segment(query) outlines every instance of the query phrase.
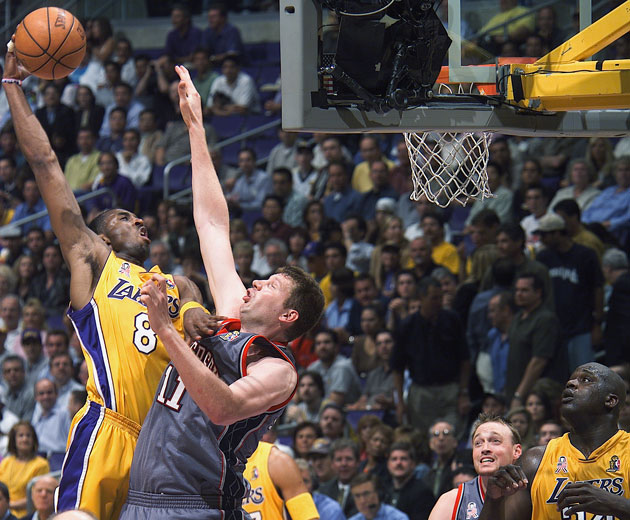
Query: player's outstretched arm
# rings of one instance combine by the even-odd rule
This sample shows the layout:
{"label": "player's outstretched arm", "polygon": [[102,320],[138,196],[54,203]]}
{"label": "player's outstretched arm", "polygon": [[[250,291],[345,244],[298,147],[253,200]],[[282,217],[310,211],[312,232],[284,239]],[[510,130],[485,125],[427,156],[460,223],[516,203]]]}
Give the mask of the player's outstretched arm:
{"label": "player's outstretched arm", "polygon": [[303,482],[301,471],[295,462],[289,455],[274,447],[269,453],[268,464],[269,474],[273,483],[279,491],[291,516],[292,520],[312,520],[320,518],[318,512],[312,498]]}
{"label": "player's outstretched arm", "polygon": [[[46,134],[38,120],[31,110],[19,83],[2,82],[7,97],[17,138],[21,149],[34,173],[41,195],[49,211],[52,227],[60,243],[64,257],[74,275],[71,287],[71,297],[75,308],[81,307],[88,301],[91,294],[92,285],[108,255],[108,248],[97,236],[88,229],[83,220],[79,206],[67,182]],[[18,64],[14,52],[6,52],[3,79],[23,80],[29,74]]]}
{"label": "player's outstretched arm", "polygon": [[215,304],[217,314],[232,317],[239,317],[238,311],[246,291],[235,269],[229,237],[229,216],[227,204],[208,151],[200,97],[191,80],[187,68],[177,65],[176,70],[180,78],[179,88],[180,110],[184,121],[188,128],[191,148],[193,207],[195,225],[200,241],[201,250],[210,288]]}

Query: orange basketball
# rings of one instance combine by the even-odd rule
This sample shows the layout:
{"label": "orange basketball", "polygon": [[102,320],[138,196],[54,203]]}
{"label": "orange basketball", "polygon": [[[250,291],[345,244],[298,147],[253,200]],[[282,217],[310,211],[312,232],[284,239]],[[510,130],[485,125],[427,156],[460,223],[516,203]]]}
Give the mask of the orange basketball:
{"label": "orange basketball", "polygon": [[40,78],[48,80],[63,78],[68,75],[79,66],[84,56],[86,47],[86,38],[84,30],[78,19],[71,13],[63,9],[55,7],[44,7],[31,12],[22,21],[18,26],[15,33],[15,49],[16,57],[30,73]]}

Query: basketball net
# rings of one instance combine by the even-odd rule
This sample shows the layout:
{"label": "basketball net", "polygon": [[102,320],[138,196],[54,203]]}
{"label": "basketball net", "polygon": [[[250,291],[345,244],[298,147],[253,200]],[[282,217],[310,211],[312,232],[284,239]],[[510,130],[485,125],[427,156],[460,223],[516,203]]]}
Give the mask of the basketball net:
{"label": "basketball net", "polygon": [[[487,166],[489,154],[489,146],[492,136],[490,132],[445,132],[404,133],[412,170],[413,190],[410,199],[417,200],[424,194],[430,202],[442,207],[447,207],[454,201],[464,206],[471,200],[480,200],[493,197],[488,185]],[[449,85],[441,85],[440,88],[445,87],[450,90]],[[459,85],[460,93],[463,88]]]}

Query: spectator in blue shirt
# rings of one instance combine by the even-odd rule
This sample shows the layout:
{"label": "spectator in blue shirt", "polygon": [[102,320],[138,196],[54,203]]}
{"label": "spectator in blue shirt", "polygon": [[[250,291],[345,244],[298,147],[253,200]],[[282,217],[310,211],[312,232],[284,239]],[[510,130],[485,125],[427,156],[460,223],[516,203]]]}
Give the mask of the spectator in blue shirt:
{"label": "spectator in blue shirt", "polygon": [[48,379],[40,379],[34,386],[36,404],[32,420],[39,442],[39,449],[43,452],[64,452],[70,427],[70,419],[69,414],[66,408],[58,405],[57,400],[58,393],[57,388],[54,382]]}
{"label": "spectator in blue shirt", "polygon": [[121,107],[114,107],[110,112],[108,117],[109,135],[101,137],[97,140],[95,147],[98,151],[115,153],[121,151],[124,131],[126,126],[127,116],[127,112],[125,108]]}
{"label": "spectator in blue shirt", "polygon": [[583,223],[590,223],[599,222],[619,239],[626,242],[630,228],[630,156],[622,156],[614,164],[614,174],[616,185],[603,190],[593,201],[589,207],[583,212],[582,219]]}
{"label": "spectator in blue shirt", "polygon": [[103,152],[99,158],[99,165],[100,171],[92,187],[92,191],[106,187],[113,191],[114,196],[108,193],[96,197],[91,201],[90,210],[103,210],[118,207],[126,209],[134,212],[137,199],[137,190],[131,181],[118,173],[118,162],[114,154],[110,152]]}
{"label": "spectator in blue shirt", "polygon": [[249,148],[244,148],[239,152],[238,157],[239,174],[233,188],[227,197],[229,201],[238,204],[243,211],[248,212],[256,212],[261,210],[263,201],[266,195],[270,193],[272,189],[271,177],[264,171],[256,168],[256,155],[253,149]]}
{"label": "spectator in blue shirt", "polygon": [[165,48],[165,54],[173,57],[177,63],[191,62],[194,50],[200,45],[202,34],[201,30],[193,25],[191,19],[190,11],[188,7],[182,4],[175,4],[171,11],[171,22],[174,29],[168,33]]}
{"label": "spectator in blue shirt", "polygon": [[350,185],[350,179],[348,170],[345,164],[341,162],[331,162],[328,167],[328,171],[329,183],[331,190],[330,194],[325,197],[323,201],[326,216],[330,217],[340,223],[344,221],[350,214],[360,213],[361,198],[361,194],[355,190]]}
{"label": "spectator in blue shirt", "polygon": [[239,30],[228,22],[227,17],[227,9],[225,5],[221,4],[213,4],[208,11],[208,21],[209,27],[203,31],[201,40],[202,46],[208,49],[211,55],[210,58],[213,64],[217,65],[221,63],[225,57],[230,56],[242,57],[244,53],[244,49]]}
{"label": "spectator in blue shirt", "polygon": [[[16,207],[12,222],[14,222],[42,211],[47,210],[38,188],[35,179],[26,179],[23,187],[22,194],[24,201]],[[50,220],[48,216],[44,216],[21,226],[22,235],[27,233],[32,227],[38,227],[47,232],[48,237],[52,239],[52,230]]]}
{"label": "spectator in blue shirt", "polygon": [[347,520],[338,502],[327,496],[316,491],[318,484],[317,476],[313,467],[305,459],[296,459],[295,461],[301,472],[303,481],[307,489],[312,496],[316,507],[319,514],[319,518],[329,520]]}
{"label": "spectator in blue shirt", "polygon": [[516,308],[513,295],[510,291],[501,291],[493,296],[490,300],[488,306],[488,315],[492,324],[492,329],[489,330],[487,337],[487,350],[491,360],[493,379],[493,393],[498,394],[502,394],[505,386],[505,376],[507,368],[507,359],[509,348],[509,330]]}
{"label": "spectator in blue shirt", "polygon": [[133,89],[129,84],[121,82],[114,86],[114,102],[106,107],[104,118],[100,131],[100,137],[106,137],[111,135],[110,124],[110,120],[109,116],[114,108],[121,107],[126,110],[126,129],[139,129],[139,120],[140,114],[143,110],[144,106],[133,98]]}
{"label": "spectator in blue shirt", "polygon": [[394,507],[386,504],[381,503],[381,498],[379,495],[379,489],[382,489],[376,477],[372,475],[361,473],[352,480],[350,487],[353,498],[359,512],[355,515],[351,516],[349,520],[409,520],[408,516]]}

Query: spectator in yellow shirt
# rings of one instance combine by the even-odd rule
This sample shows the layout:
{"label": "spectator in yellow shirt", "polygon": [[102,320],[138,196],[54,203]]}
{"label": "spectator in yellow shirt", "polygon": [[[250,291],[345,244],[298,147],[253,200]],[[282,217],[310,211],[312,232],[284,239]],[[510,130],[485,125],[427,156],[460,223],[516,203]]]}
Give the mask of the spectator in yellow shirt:
{"label": "spectator in yellow shirt", "polygon": [[437,213],[427,213],[422,218],[421,223],[424,235],[430,240],[433,247],[432,256],[433,261],[449,269],[454,275],[458,275],[460,267],[460,258],[458,254],[457,249],[454,245],[444,240],[444,224],[442,219]]}
{"label": "spectator in yellow shirt", "polygon": [[385,163],[389,173],[394,168],[395,164],[384,156],[381,150],[379,142],[375,136],[367,135],[361,138],[359,146],[360,153],[363,160],[354,169],[352,177],[352,188],[361,193],[370,191],[373,187],[373,183],[370,176],[371,165],[377,161],[381,161]]}

